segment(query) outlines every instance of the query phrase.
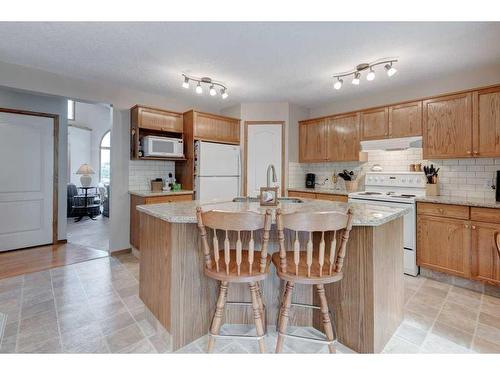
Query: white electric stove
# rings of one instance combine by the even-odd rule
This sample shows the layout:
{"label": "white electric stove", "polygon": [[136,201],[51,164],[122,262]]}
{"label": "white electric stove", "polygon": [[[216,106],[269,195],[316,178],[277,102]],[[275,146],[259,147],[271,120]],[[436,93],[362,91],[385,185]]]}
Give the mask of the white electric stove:
{"label": "white electric stove", "polygon": [[404,273],[414,276],[418,275],[419,269],[416,263],[416,197],[425,195],[425,189],[426,179],[423,172],[368,172],[365,177],[365,191],[352,193],[349,194],[349,202],[368,202],[385,206],[396,207],[410,207],[412,211],[404,216],[404,250]]}

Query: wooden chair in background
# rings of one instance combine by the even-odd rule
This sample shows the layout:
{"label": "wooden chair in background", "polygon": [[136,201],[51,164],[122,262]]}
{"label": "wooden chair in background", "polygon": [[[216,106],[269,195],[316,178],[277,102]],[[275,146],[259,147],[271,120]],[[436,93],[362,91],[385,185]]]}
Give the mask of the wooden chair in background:
{"label": "wooden chair in background", "polygon": [[[350,210],[345,214],[337,212],[303,213],[282,214],[278,208],[277,213],[277,221],[279,244],[279,252],[273,254],[272,260],[277,270],[278,277],[286,282],[277,325],[278,329],[278,339],[276,347],[276,353],[281,353],[285,337],[303,339],[328,344],[330,353],[336,352],[333,344],[335,340],[330,313],[325,294],[324,285],[342,280],[342,268],[352,223],[352,214]],[[286,333],[291,306],[307,307],[320,310],[321,318],[326,340],[304,337]],[[292,303],[292,295],[295,283],[314,285],[319,298],[320,306]],[[293,250],[288,251],[285,246],[285,229],[291,230],[295,234],[293,242]],[[299,232],[307,232],[306,250],[302,252],[299,238]],[[317,250],[313,250],[313,232],[321,232],[321,239]],[[340,245],[337,251],[337,234],[341,230]],[[329,234],[330,241],[325,241],[325,237]]]}
{"label": "wooden chair in background", "polygon": [[[264,215],[251,212],[238,213],[214,210],[205,212],[198,206],[197,211],[197,220],[202,242],[205,264],[205,275],[220,282],[220,288],[216,308],[209,332],[208,352],[212,352],[216,337],[254,338],[259,342],[260,352],[265,353],[264,340],[266,330],[265,313],[265,306],[263,302],[259,282],[265,279],[268,275],[271,258],[268,254],[268,247],[271,224],[271,211],[267,210]],[[257,336],[225,335],[219,335],[226,305],[252,305]],[[229,283],[248,283],[250,288],[251,302],[233,302],[227,301],[227,295]],[[255,235],[257,230],[263,230],[260,254],[255,255]],[[230,245],[230,232],[236,232],[236,240],[234,250]],[[210,248],[207,229],[213,231],[212,241],[213,249]],[[248,238],[247,247],[243,248],[242,234],[244,231]],[[223,239],[217,235],[223,234]]]}

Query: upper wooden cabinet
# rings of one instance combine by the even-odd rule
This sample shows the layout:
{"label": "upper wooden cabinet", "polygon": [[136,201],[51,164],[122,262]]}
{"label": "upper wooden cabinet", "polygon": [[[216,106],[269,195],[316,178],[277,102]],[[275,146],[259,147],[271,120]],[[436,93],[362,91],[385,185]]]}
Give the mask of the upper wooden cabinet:
{"label": "upper wooden cabinet", "polygon": [[320,119],[305,121],[299,123],[299,162],[323,162],[327,160],[327,146],[328,124],[328,119]]}
{"label": "upper wooden cabinet", "polygon": [[187,121],[187,126],[192,129],[194,140],[210,141],[223,143],[236,144],[240,144],[240,121],[239,119],[222,116],[195,111],[189,111],[184,114],[185,121]]}
{"label": "upper wooden cabinet", "polygon": [[361,140],[367,140],[387,138],[389,135],[389,123],[388,110],[387,106],[382,108],[372,109],[360,113],[361,119]]}
{"label": "upper wooden cabinet", "polygon": [[333,117],[329,119],[327,124],[328,128],[327,143],[327,159],[330,161],[355,161],[359,160],[360,141],[359,136],[359,127],[360,117],[358,113],[350,114]]}
{"label": "upper wooden cabinet", "polygon": [[132,125],[140,128],[168,132],[183,133],[183,115],[180,113],[163,110],[142,106],[136,105],[131,110]]}
{"label": "upper wooden cabinet", "polygon": [[473,92],[473,156],[480,157],[495,157],[500,156],[500,87],[486,89]]}
{"label": "upper wooden cabinet", "polygon": [[423,101],[423,159],[472,157],[472,93],[468,92],[454,95],[445,96]]}
{"label": "upper wooden cabinet", "polygon": [[497,250],[495,243],[495,234],[500,232],[500,225],[498,224],[477,222],[471,222],[472,234],[471,268],[471,275],[473,279],[495,284],[500,284],[500,255]]}
{"label": "upper wooden cabinet", "polygon": [[470,277],[470,240],[471,230],[469,221],[444,217],[437,217],[422,215],[418,215],[417,220],[417,265],[466,278]]}
{"label": "upper wooden cabinet", "polygon": [[422,136],[422,102],[420,101],[413,102],[390,106],[388,110],[389,120],[389,136],[392,138],[397,138],[413,136]]}

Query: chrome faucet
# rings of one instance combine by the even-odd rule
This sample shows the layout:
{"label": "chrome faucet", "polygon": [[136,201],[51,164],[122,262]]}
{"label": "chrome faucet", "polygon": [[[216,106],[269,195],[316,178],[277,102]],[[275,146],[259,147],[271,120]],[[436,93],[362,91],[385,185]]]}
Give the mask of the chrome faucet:
{"label": "chrome faucet", "polygon": [[277,177],[275,168],[273,164],[270,164],[267,169],[267,188],[270,188],[271,183],[271,179],[270,172],[272,172],[272,181],[273,183],[277,183]]}

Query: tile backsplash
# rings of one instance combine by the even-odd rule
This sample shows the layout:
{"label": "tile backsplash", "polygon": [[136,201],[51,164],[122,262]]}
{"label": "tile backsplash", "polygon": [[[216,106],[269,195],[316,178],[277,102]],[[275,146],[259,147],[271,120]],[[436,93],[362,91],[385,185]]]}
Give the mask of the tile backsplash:
{"label": "tile backsplash", "polygon": [[150,180],[157,178],[167,178],[170,172],[175,178],[175,162],[158,160],[129,160],[129,190],[150,190]]}
{"label": "tile backsplash", "polygon": [[[422,159],[422,148],[415,148],[401,151],[368,151],[368,162],[309,163],[289,163],[289,187],[304,187],[305,173],[316,173],[316,182],[321,183],[328,177],[325,187],[333,188],[332,177],[334,172],[338,173],[344,169],[353,170],[360,176],[360,189],[364,189],[364,175],[376,164],[381,165],[384,171],[409,171],[409,164],[421,163],[424,165],[433,163],[436,168],[440,168],[439,176],[440,182],[440,195],[459,196],[469,198],[495,198],[495,190],[491,188],[497,171],[500,170],[500,158],[482,158],[435,160],[426,161]],[[343,188],[343,181],[339,178],[338,187]]]}

